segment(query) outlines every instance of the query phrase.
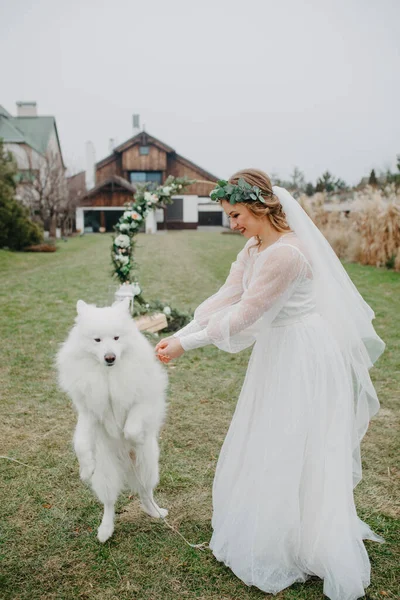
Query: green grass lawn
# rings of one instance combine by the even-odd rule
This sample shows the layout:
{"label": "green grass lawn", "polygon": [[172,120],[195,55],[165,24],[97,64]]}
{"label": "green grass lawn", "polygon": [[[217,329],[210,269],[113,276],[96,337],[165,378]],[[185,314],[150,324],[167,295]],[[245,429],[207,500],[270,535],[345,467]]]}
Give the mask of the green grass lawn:
{"label": "green grass lawn", "polygon": [[[103,511],[88,488],[81,484],[71,442],[76,418],[69,401],[57,388],[53,364],[55,353],[72,325],[78,298],[106,305],[115,287],[111,278],[110,236],[90,235],[60,243],[56,254],[0,253],[0,331],[2,355],[0,366],[1,413],[0,454],[21,461],[24,465],[0,458],[1,555],[0,598],[24,600],[111,599],[169,600],[192,599],[233,600],[265,598],[265,594],[244,585],[208,551],[193,550],[176,533],[141,513],[136,499],[120,496],[114,536],[104,545],[99,544],[95,534]],[[188,353],[167,367],[170,380],[168,418],[161,437],[161,481],[155,495],[160,505],[170,509],[168,521],[193,543],[209,541],[211,534],[211,486],[217,458],[235,406],[251,350],[231,356],[210,346]],[[366,542],[372,565],[372,583],[368,591],[368,599],[400,598],[399,569],[399,499],[398,431],[398,407],[400,380],[400,273],[350,264],[347,270],[360,291],[376,312],[375,328],[387,344],[387,350],[371,373],[383,407],[373,421],[363,444],[364,479],[355,492],[359,514],[388,541],[383,545]],[[237,236],[205,232],[170,232],[153,236],[139,235],[136,254],[140,281],[146,298],[165,300],[180,309],[193,309],[220,286],[244,240]],[[322,583],[314,578],[305,584],[297,584],[277,595],[278,599],[322,600]]]}

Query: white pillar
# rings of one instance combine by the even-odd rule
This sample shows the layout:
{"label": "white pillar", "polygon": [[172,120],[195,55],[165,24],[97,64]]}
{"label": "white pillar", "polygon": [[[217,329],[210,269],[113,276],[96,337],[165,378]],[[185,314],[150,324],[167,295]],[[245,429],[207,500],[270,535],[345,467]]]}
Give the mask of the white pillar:
{"label": "white pillar", "polygon": [[157,233],[157,224],[156,219],[155,210],[150,210],[147,215],[145,221],[145,233],[148,234],[153,234]]}
{"label": "white pillar", "polygon": [[77,207],[76,210],[76,229],[80,231],[80,233],[84,234],[84,209],[81,207]]}

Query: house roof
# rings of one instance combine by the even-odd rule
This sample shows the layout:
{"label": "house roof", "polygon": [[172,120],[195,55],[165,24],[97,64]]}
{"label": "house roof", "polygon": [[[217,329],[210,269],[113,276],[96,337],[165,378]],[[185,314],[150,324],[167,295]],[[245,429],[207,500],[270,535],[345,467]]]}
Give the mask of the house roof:
{"label": "house roof", "polygon": [[209,179],[213,180],[218,181],[219,178],[200,167],[191,161],[180,155],[176,153],[175,154],[175,159],[185,165],[195,169],[206,178]]}
{"label": "house roof", "polygon": [[108,186],[116,184],[124,188],[133,194],[136,192],[136,187],[121,177],[116,175],[114,175],[101,182],[90,190],[84,195],[84,198],[89,197],[95,194],[103,188]]}
{"label": "house roof", "polygon": [[138,144],[143,145],[147,145],[151,144],[163,150],[168,153],[175,152],[173,148],[144,131],[142,131],[131,138],[125,142],[121,144],[114,149],[114,152],[122,152],[127,148],[134,145]]}
{"label": "house roof", "polygon": [[4,108],[0,106],[0,136],[5,142],[12,143],[25,143],[30,146],[42,155],[46,154],[51,133],[55,131],[60,152],[62,158],[61,148],[55,118],[51,116],[13,117]]}
{"label": "house roof", "polygon": [[25,142],[25,137],[23,133],[18,128],[14,126],[11,120],[0,113],[0,136],[5,142],[14,143],[21,143]]}
{"label": "house roof", "polygon": [[45,154],[47,149],[50,136],[52,131],[56,126],[54,117],[48,117],[37,116],[33,117],[12,117],[12,122],[26,137],[27,141],[30,140],[36,145],[34,146],[41,154]]}
{"label": "house roof", "polygon": [[158,139],[144,131],[142,131],[125,142],[121,144],[114,149],[112,154],[99,161],[96,166],[99,167],[105,166],[106,164],[115,160],[116,156],[132,146],[137,145],[153,145],[164,151],[168,154],[172,154],[177,161],[185,165],[195,169],[205,177],[217,181],[219,178],[203,169],[191,161],[176,153],[174,149]]}
{"label": "house roof", "polygon": [[0,105],[0,116],[2,115],[4,116],[11,117],[11,114],[9,113],[8,112],[4,107]]}

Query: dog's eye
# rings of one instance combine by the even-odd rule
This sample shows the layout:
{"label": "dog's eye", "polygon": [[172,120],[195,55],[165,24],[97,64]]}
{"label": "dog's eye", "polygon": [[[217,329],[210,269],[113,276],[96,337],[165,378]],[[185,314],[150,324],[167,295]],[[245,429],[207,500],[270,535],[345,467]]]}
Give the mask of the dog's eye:
{"label": "dog's eye", "polygon": [[119,336],[115,336],[114,339],[115,341],[119,340]]}
{"label": "dog's eye", "polygon": [[101,339],[99,338],[95,338],[95,340],[93,341],[100,342],[101,342]]}

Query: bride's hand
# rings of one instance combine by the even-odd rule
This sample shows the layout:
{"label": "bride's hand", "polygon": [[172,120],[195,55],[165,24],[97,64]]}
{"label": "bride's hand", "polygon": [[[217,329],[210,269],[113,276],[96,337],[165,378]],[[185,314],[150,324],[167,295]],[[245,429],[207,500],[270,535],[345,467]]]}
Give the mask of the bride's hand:
{"label": "bride's hand", "polygon": [[155,352],[157,353],[159,349],[164,347],[166,342],[171,341],[169,340],[174,339],[173,336],[167,336],[169,337],[164,338],[158,342],[156,346],[155,347]]}
{"label": "bride's hand", "polygon": [[169,362],[172,358],[177,358],[183,354],[184,350],[178,338],[171,337],[163,340],[158,344],[156,348],[157,356],[161,362]]}

